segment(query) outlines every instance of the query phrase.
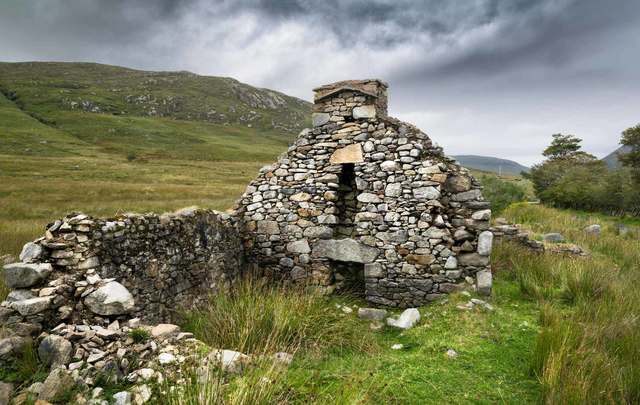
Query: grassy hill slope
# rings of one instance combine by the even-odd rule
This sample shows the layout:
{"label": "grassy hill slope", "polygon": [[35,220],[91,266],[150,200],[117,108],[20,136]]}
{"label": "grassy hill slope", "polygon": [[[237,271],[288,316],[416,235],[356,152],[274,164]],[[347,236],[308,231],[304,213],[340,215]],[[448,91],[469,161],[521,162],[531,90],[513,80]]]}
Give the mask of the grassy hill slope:
{"label": "grassy hill slope", "polygon": [[310,103],[271,90],[255,88],[229,78],[199,76],[188,72],[147,72],[106,65],[83,63],[30,63],[0,63],[0,105],[4,118],[0,128],[0,153],[39,156],[76,155],[80,153],[135,154],[150,157],[207,160],[235,160],[243,153],[249,155],[243,160],[270,159],[275,151],[273,146],[280,148],[308,123]]}
{"label": "grassy hill slope", "polygon": [[192,205],[224,209],[230,207],[262,165],[272,162],[287,146],[301,128],[309,125],[310,103],[269,90],[255,88],[229,78],[205,77],[183,72],[145,72],[112,66],[82,63],[0,63],[0,207],[0,254],[17,253],[24,243],[42,233],[43,226],[50,220],[71,211],[83,211],[97,215],[109,215],[125,211],[164,211]]}
{"label": "grassy hill slope", "polygon": [[518,175],[522,172],[528,172],[529,168],[511,160],[492,157],[473,155],[457,155],[452,157],[456,159],[462,166],[472,169],[496,173]]}

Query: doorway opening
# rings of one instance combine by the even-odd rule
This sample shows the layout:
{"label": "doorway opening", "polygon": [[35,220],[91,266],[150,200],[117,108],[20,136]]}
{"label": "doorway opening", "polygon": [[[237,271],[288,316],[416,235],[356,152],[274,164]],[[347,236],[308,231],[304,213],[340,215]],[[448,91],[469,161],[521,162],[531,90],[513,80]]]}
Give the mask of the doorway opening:
{"label": "doorway opening", "polygon": [[337,293],[344,294],[361,298],[365,298],[365,288],[364,267],[364,263],[332,261],[331,266],[333,270],[333,274]]}

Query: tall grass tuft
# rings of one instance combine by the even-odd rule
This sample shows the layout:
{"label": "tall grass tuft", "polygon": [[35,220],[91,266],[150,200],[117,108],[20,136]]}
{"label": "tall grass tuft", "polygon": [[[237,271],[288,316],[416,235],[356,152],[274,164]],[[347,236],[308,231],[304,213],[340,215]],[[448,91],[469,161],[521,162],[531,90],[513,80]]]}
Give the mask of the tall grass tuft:
{"label": "tall grass tuft", "polygon": [[347,317],[327,304],[327,298],[309,287],[286,285],[275,285],[252,279],[244,279],[235,288],[212,296],[206,306],[197,310],[184,313],[182,326],[211,347],[236,350],[244,353],[263,354],[302,348],[306,351],[318,352],[329,348],[333,350],[348,349],[373,350],[372,340],[362,338],[362,323],[351,317]]}
{"label": "tall grass tuft", "polygon": [[187,367],[183,370],[184,382],[177,388],[165,385],[156,388],[158,403],[174,405],[217,404],[261,404],[286,403],[290,394],[288,388],[280,383],[287,368],[273,361],[273,353],[286,352],[298,356],[318,357],[328,353],[352,351],[363,351],[373,354],[377,352],[378,348],[366,323],[361,322],[354,316],[348,316],[336,308],[327,297],[320,294],[314,289],[283,284],[278,285],[248,278],[240,281],[233,289],[211,296],[207,305],[199,309],[185,312],[181,315],[183,329],[189,331],[212,348],[236,350],[251,356],[252,364],[241,375],[229,376],[214,368],[204,373],[196,367]]}
{"label": "tall grass tuft", "polygon": [[[569,240],[586,248],[592,254],[588,258],[580,259],[530,253],[515,245],[504,243],[495,248],[495,270],[519,282],[521,291],[542,304],[540,333],[537,339],[532,366],[543,385],[545,402],[554,404],[575,403],[640,403],[640,245],[637,240],[618,236],[614,230],[614,220],[603,216],[587,216],[580,213],[560,211],[540,206],[514,205],[505,212],[505,216],[514,222],[525,224],[537,232],[561,231]],[[584,232],[584,227],[592,223],[601,223],[604,230],[600,236],[595,237]]]}

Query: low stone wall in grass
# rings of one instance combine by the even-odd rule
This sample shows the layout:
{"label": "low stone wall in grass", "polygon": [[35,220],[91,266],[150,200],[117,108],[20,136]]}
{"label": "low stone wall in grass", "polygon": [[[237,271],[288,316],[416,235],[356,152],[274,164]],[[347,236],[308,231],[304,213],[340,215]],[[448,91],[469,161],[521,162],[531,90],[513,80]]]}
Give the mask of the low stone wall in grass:
{"label": "low stone wall in grass", "polygon": [[244,254],[235,217],[209,210],[187,209],[172,214],[127,214],[109,219],[99,219],[80,214],[70,215],[49,225],[44,236],[26,245],[20,257],[21,262],[4,266],[4,275],[7,285],[13,290],[0,306],[0,322],[8,325],[23,335],[35,334],[42,329],[47,330],[63,322],[80,324],[87,321],[98,325],[118,319],[123,320],[138,317],[148,322],[167,321],[176,309],[196,305],[221,288],[228,288],[231,282],[240,275],[244,266]]}

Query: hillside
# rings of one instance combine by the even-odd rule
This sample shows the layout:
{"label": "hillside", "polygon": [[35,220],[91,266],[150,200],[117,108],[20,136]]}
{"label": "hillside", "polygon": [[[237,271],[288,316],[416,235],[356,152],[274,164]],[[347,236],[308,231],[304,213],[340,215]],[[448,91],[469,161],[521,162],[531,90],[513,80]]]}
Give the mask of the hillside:
{"label": "hillside", "polygon": [[472,155],[457,155],[452,157],[456,159],[461,165],[470,169],[506,174],[518,175],[522,172],[528,172],[529,168],[518,163],[510,160],[492,157]]}
{"label": "hillside", "polygon": [[52,156],[100,153],[208,160],[235,159],[238,153],[248,153],[247,158],[267,160],[274,156],[273,144],[280,149],[309,121],[310,103],[271,90],[255,88],[230,78],[200,76],[187,72],[148,72],[107,65],[84,63],[27,62],[23,63],[0,63],[0,126],[1,136],[0,153],[41,156]]}
{"label": "hillside", "polygon": [[627,152],[630,148],[626,146],[622,146],[602,159],[608,166],[609,167],[613,169],[618,168],[621,166],[621,165],[617,157],[619,154],[623,154]]}

